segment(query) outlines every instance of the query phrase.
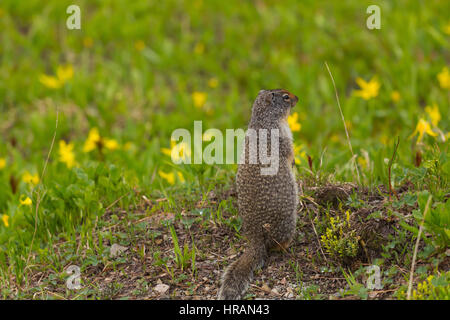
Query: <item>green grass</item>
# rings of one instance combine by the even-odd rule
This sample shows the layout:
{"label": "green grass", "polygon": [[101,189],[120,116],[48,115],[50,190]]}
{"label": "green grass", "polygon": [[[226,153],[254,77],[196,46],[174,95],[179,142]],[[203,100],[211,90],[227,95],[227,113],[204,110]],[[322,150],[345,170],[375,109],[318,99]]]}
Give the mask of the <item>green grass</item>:
{"label": "green grass", "polygon": [[[0,286],[3,298],[22,298],[26,297],[59,298],[35,286],[34,276],[39,272],[50,273],[55,279],[45,278],[64,288],[65,268],[72,263],[80,264],[83,273],[95,266],[120,269],[124,258],[110,259],[106,243],[120,243],[135,250],[145,263],[147,254],[163,266],[174,259],[194,281],[204,249],[188,234],[180,244],[174,239],[175,256],[168,260],[155,243],[149,248],[140,247],[139,237],[154,237],[139,220],[163,213],[169,217],[168,221],[189,230],[192,225],[204,228],[229,228],[238,234],[240,226],[235,203],[229,199],[219,199],[210,207],[210,193],[232,187],[236,165],[173,165],[161,148],[170,148],[171,131],[178,128],[193,130],[194,120],[203,120],[203,129],[245,128],[250,118],[252,102],[261,88],[287,88],[301,99],[295,109],[301,129],[295,132],[299,176],[318,185],[328,182],[357,181],[334,91],[325,63],[329,65],[335,81],[361,178],[361,185],[372,189],[381,184],[389,185],[388,165],[398,136],[400,143],[392,166],[391,183],[396,188],[409,180],[413,185],[407,196],[400,199],[386,195],[388,211],[394,216],[405,206],[413,207],[414,223],[403,223],[405,235],[404,243],[389,244],[409,251],[422,219],[424,203],[430,194],[433,201],[425,223],[424,243],[419,250],[430,267],[419,278],[442,272],[437,262],[447,258],[450,233],[450,154],[448,141],[450,128],[450,90],[437,79],[444,67],[450,68],[450,1],[378,1],[381,11],[381,30],[366,29],[366,9],[371,1],[200,1],[75,1],[81,8],[81,30],[68,30],[66,8],[74,1],[25,1],[5,0],[0,3]],[[66,298],[115,298],[123,286],[117,282],[105,291],[89,289],[80,293],[64,292]],[[49,88],[40,81],[43,75],[56,76],[59,66],[72,66],[73,74],[57,89]],[[374,77],[381,86],[376,96],[367,101],[356,95],[358,77],[368,81]],[[60,140],[73,144],[74,167],[69,168],[60,158]],[[437,136],[425,134],[419,143],[413,133],[422,117]],[[97,127],[101,138],[89,153],[83,151],[90,131]],[[436,103],[441,119],[435,122],[426,108]],[[411,263],[408,255],[393,258],[408,271]],[[196,91],[207,95],[204,104],[196,106],[193,96]],[[36,185],[22,180],[26,173],[39,176],[39,181]],[[56,138],[44,175],[42,175],[55,131]],[[354,287],[359,288],[353,275],[344,273]],[[182,231],[171,229],[173,239]],[[399,94],[398,101],[391,97],[393,91]],[[315,289],[302,294],[313,297]],[[356,208],[358,200],[346,204]],[[325,234],[326,228],[320,228],[318,236]],[[142,280],[142,293],[148,283]],[[29,196],[31,205],[22,202]],[[395,254],[386,249],[384,255]]]}

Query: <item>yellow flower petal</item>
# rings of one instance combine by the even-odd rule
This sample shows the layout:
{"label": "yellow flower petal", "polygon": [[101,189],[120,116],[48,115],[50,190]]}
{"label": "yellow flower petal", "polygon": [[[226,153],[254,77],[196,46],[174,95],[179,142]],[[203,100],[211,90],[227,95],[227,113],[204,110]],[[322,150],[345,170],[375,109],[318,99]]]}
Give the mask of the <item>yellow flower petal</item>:
{"label": "yellow flower petal", "polygon": [[179,179],[181,183],[184,183],[185,181],[183,174],[181,172],[177,172]]}
{"label": "yellow flower petal", "polygon": [[19,199],[21,205],[30,206],[32,205],[32,200],[28,197],[27,197],[23,200],[22,201],[22,196],[21,199]]}
{"label": "yellow flower petal", "polygon": [[0,158],[0,170],[6,167],[6,159],[4,158]]}
{"label": "yellow flower petal", "polygon": [[172,149],[166,148],[161,148],[161,152],[166,155],[171,156],[171,153]]}
{"label": "yellow flower petal", "polygon": [[165,179],[169,184],[174,184],[175,182],[175,176],[173,172],[167,173],[164,172],[160,170],[159,169],[158,174],[159,174],[161,178]]}
{"label": "yellow flower petal", "polygon": [[59,143],[59,152],[58,150],[59,157],[59,161],[66,164],[69,169],[73,167],[77,164],[75,160],[75,156],[73,150],[74,146],[72,142],[68,144],[63,140],[62,139]]}
{"label": "yellow flower petal", "polygon": [[58,78],[52,76],[44,75],[46,74],[41,74],[39,77],[39,81],[45,86],[52,89],[57,89],[62,87],[62,83],[61,82]]}
{"label": "yellow flower petal", "polygon": [[416,135],[418,135],[417,143],[419,143],[422,139],[425,133],[429,135],[434,137],[437,136],[437,133],[433,132],[429,123],[425,119],[421,118],[419,120],[415,130],[411,136],[410,137],[410,138]]}
{"label": "yellow flower petal", "polygon": [[40,179],[39,178],[38,174],[33,175],[29,172],[27,171],[23,174],[22,179],[23,181],[30,184],[36,185],[38,184]]}
{"label": "yellow flower petal", "polygon": [[437,76],[439,83],[442,89],[450,89],[450,73],[447,67],[444,67],[440,73]]}
{"label": "yellow flower petal", "polygon": [[207,97],[206,93],[202,92],[193,92],[192,95],[193,102],[195,107],[197,108],[201,108],[205,105]]}
{"label": "yellow flower petal", "polygon": [[92,128],[89,133],[86,141],[83,148],[83,152],[87,153],[93,150],[97,147],[97,143],[100,141],[100,137],[99,132],[97,128]]}
{"label": "yellow flower petal", "polygon": [[64,66],[58,66],[57,71],[57,76],[60,82],[63,84],[68,80],[70,80],[73,76],[73,68],[71,64]]}
{"label": "yellow flower petal", "polygon": [[2,215],[2,220],[5,226],[5,227],[9,227],[9,216],[5,214]]}
{"label": "yellow flower petal", "polygon": [[115,150],[119,148],[119,145],[117,141],[113,139],[104,138],[105,147],[109,150]]}
{"label": "yellow flower petal", "polygon": [[377,96],[381,85],[380,84],[376,79],[374,76],[369,82],[367,82],[363,79],[359,77],[356,80],[356,82],[362,90],[355,90],[354,93],[357,96],[359,96],[366,100],[368,100]]}
{"label": "yellow flower petal", "polygon": [[290,128],[292,132],[299,131],[301,130],[301,125],[298,121],[298,113],[296,112],[292,113],[294,114],[289,115],[287,121]]}

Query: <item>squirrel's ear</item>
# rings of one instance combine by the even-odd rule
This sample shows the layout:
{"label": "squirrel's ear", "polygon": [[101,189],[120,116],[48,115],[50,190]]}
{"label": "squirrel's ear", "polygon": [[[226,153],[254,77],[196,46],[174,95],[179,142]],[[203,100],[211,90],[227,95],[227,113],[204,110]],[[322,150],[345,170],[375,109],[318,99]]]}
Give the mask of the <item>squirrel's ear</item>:
{"label": "squirrel's ear", "polygon": [[275,98],[275,93],[273,92],[272,91],[270,97],[270,101],[273,105]]}

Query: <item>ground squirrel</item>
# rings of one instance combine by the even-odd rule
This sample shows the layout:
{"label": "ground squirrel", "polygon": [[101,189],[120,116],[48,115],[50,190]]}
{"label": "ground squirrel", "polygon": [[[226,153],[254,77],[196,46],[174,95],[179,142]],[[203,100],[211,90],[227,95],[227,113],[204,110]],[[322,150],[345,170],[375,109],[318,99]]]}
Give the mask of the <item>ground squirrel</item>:
{"label": "ground squirrel", "polygon": [[[298,101],[297,97],[285,90],[277,89],[275,90],[261,90],[258,95],[253,105],[251,119],[244,142],[243,155],[245,160],[239,164],[236,178],[239,210],[243,222],[242,229],[249,242],[243,254],[227,268],[222,277],[222,283],[218,295],[218,299],[241,299],[246,291],[253,276],[253,271],[258,267],[263,265],[270,249],[282,246],[285,250],[294,236],[296,221],[296,212],[298,201],[298,195],[297,186],[292,168],[294,160],[292,134],[287,121],[291,109]],[[251,164],[249,160],[251,153],[249,134],[250,128],[257,132],[261,129],[271,130],[278,129],[278,152],[279,156],[278,171],[274,174],[261,175],[261,167],[268,167],[259,163]],[[267,138],[267,150],[271,150],[271,140]],[[260,137],[257,141],[258,149],[260,144]]]}

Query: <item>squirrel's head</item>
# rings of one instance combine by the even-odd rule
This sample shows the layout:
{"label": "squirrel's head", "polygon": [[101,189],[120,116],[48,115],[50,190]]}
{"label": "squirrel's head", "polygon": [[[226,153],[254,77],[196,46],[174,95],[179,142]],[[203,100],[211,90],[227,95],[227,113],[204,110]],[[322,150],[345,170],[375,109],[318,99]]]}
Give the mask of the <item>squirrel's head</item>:
{"label": "squirrel's head", "polygon": [[270,122],[277,122],[283,119],[286,119],[290,112],[291,108],[295,106],[298,101],[298,97],[294,95],[288,91],[283,89],[275,89],[271,90],[260,90],[256,99],[253,105],[252,118],[256,120]]}

